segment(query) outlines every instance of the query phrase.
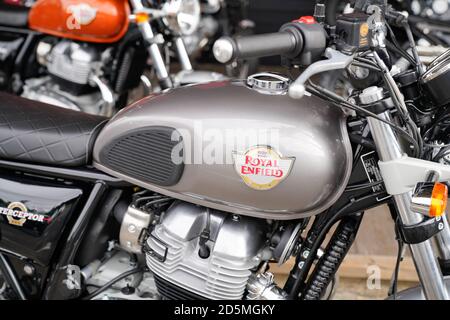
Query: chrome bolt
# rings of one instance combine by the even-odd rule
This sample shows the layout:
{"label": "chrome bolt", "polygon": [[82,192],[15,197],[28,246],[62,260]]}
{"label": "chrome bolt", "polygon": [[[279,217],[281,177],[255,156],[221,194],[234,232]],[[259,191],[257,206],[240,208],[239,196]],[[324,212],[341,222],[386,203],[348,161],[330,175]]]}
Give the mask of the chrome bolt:
{"label": "chrome bolt", "polygon": [[35,271],[35,270],[34,266],[30,265],[31,264],[26,264],[23,269],[26,274],[29,275],[33,275]]}
{"label": "chrome bolt", "polygon": [[307,250],[302,253],[302,257],[306,259],[309,255],[310,251]]}
{"label": "chrome bolt", "polygon": [[135,225],[131,224],[128,226],[128,232],[133,233],[135,233],[137,228],[136,227]]}
{"label": "chrome bolt", "polygon": [[237,215],[233,215],[232,218],[233,221],[238,222],[240,219],[241,218]]}
{"label": "chrome bolt", "polygon": [[305,263],[303,262],[305,261],[301,261],[300,263],[299,261],[298,268],[301,269],[302,269]]}
{"label": "chrome bolt", "polygon": [[442,222],[438,224],[438,228],[439,230],[443,230],[444,229],[444,225]]}

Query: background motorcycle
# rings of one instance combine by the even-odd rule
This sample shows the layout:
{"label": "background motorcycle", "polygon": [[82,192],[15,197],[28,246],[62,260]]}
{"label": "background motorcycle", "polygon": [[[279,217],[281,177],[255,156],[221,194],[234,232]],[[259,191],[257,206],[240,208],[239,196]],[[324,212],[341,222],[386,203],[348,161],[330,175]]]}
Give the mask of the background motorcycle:
{"label": "background motorcycle", "polygon": [[[192,57],[197,61],[204,64],[216,63],[211,53],[212,47],[215,41],[222,36],[238,36],[254,34],[255,24],[249,17],[249,0],[206,0],[201,2],[202,16],[199,26],[196,32],[183,38],[186,44],[187,50]],[[237,60],[232,63],[226,65],[224,71],[226,75],[232,78],[245,79],[248,75],[256,72],[258,65],[258,59],[250,59],[246,60]]]}
{"label": "background motorcycle", "polygon": [[[151,59],[151,67],[155,72],[159,85],[162,89],[169,88],[174,85],[163,59],[162,51],[169,46],[174,48],[180,62],[182,70],[193,71],[181,35],[192,33],[196,30],[200,13],[200,6],[197,0],[171,0],[148,4],[141,1],[74,1],[64,2],[40,0],[23,2],[23,6],[11,6],[10,1],[0,6],[1,68],[0,88],[30,99],[95,114],[110,116],[129,102],[130,92],[141,84],[145,87],[144,95],[154,90],[149,79],[144,74],[148,60]],[[135,93],[132,99],[138,98]]]}
{"label": "background motorcycle", "polygon": [[[418,77],[407,86],[402,85],[402,77],[393,78],[387,66],[391,52],[383,46],[387,33],[384,11],[391,23],[405,19],[381,0],[360,1],[357,15],[344,16],[337,20],[335,38],[332,29],[307,17],[285,24],[278,33],[219,40],[213,48],[219,61],[226,63],[233,59],[279,54],[291,66],[307,67],[295,80],[272,74],[253,75],[246,81],[222,81],[176,89],[146,98],[123,110],[111,122],[102,117],[74,112],[5,94],[0,99],[0,118],[9,124],[0,127],[1,176],[0,193],[0,268],[2,275],[1,293],[4,298],[89,299],[153,299],[161,297],[191,299],[318,299],[324,297],[357,232],[365,210],[387,202],[398,227],[400,250],[404,242],[410,246],[422,287],[397,295],[394,280],[393,296],[435,299],[449,299],[442,273],[448,273],[450,231],[444,214],[448,192],[445,185],[436,181],[450,180],[450,166],[441,163],[450,151],[448,129],[450,53],[443,55],[424,72],[417,58],[399,74]],[[257,144],[234,145],[227,156],[233,156],[233,163],[207,163],[192,161],[199,122],[216,136],[227,131],[237,142],[245,128],[278,129],[280,143],[274,146],[269,137],[261,137]],[[347,99],[310,81],[311,76],[328,70],[348,68],[352,64],[378,73],[371,86],[363,90],[357,90]],[[284,287],[277,284],[268,270],[269,262],[283,263],[291,256],[296,256],[296,262]],[[318,254],[326,235],[336,223],[337,227],[322,253]],[[437,240],[442,265],[437,262],[431,240]],[[317,4],[316,20],[323,19],[321,4]]]}

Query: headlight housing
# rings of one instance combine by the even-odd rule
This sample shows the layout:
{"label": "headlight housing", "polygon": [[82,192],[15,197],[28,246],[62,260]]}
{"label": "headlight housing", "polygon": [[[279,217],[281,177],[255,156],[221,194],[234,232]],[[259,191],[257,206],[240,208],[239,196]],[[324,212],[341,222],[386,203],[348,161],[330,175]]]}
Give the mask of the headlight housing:
{"label": "headlight housing", "polygon": [[163,22],[173,31],[178,33],[182,35],[189,35],[193,33],[197,30],[200,20],[201,12],[199,0],[169,0],[165,2],[162,9],[167,15],[163,18]]}

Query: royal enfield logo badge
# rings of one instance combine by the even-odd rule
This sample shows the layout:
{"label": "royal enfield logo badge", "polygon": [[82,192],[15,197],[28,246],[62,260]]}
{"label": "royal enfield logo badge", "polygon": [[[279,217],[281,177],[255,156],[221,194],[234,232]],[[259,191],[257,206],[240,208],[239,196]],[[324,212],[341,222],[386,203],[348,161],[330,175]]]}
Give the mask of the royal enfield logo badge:
{"label": "royal enfield logo badge", "polygon": [[34,221],[44,223],[50,223],[51,218],[41,214],[30,213],[27,208],[23,203],[19,202],[13,202],[8,205],[8,208],[0,207],[0,215],[5,215],[7,219],[9,224],[22,227],[26,221]]}
{"label": "royal enfield logo badge", "polygon": [[[18,216],[27,212],[27,208],[26,207],[23,203],[19,202],[13,202],[8,205],[7,211],[7,219],[10,224],[19,226],[23,226],[23,225],[26,221],[26,217],[19,218]],[[1,210],[3,214],[3,212],[5,210]],[[8,213],[9,211],[10,213],[9,215]]]}
{"label": "royal enfield logo badge", "polygon": [[83,26],[88,25],[96,18],[97,14],[97,9],[96,9],[85,3],[81,3],[76,5],[71,5],[67,7],[67,11],[70,15],[67,21],[67,25],[69,29],[79,29]]}
{"label": "royal enfield logo badge", "polygon": [[275,150],[268,146],[256,146],[251,148],[244,153],[233,153],[235,169],[245,183],[250,187],[257,190],[268,190],[275,187],[289,175],[295,159],[294,157],[283,157]]}

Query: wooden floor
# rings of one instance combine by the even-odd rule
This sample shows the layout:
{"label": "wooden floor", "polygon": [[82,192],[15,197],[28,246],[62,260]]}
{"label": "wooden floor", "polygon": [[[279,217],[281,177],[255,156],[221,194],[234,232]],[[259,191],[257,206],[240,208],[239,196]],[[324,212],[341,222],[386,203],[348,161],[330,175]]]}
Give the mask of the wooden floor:
{"label": "wooden floor", "polygon": [[[389,285],[390,281],[381,281],[381,288],[372,289],[368,289],[367,285],[366,280],[362,279],[340,278],[340,280],[333,300],[381,300],[386,298],[388,293]],[[416,285],[416,282],[408,282],[400,281],[398,284],[398,291],[403,290]]]}
{"label": "wooden floor", "polygon": [[[394,257],[378,256],[352,255],[348,255],[339,269],[339,281],[334,299],[342,300],[386,299],[390,282],[396,261]],[[418,280],[411,257],[405,257],[401,264],[399,276],[398,290],[402,290],[414,286],[418,285]],[[271,265],[270,269],[275,275],[276,283],[282,287],[295,261],[291,260],[282,266]],[[379,281],[375,282],[372,280],[375,275]]]}

